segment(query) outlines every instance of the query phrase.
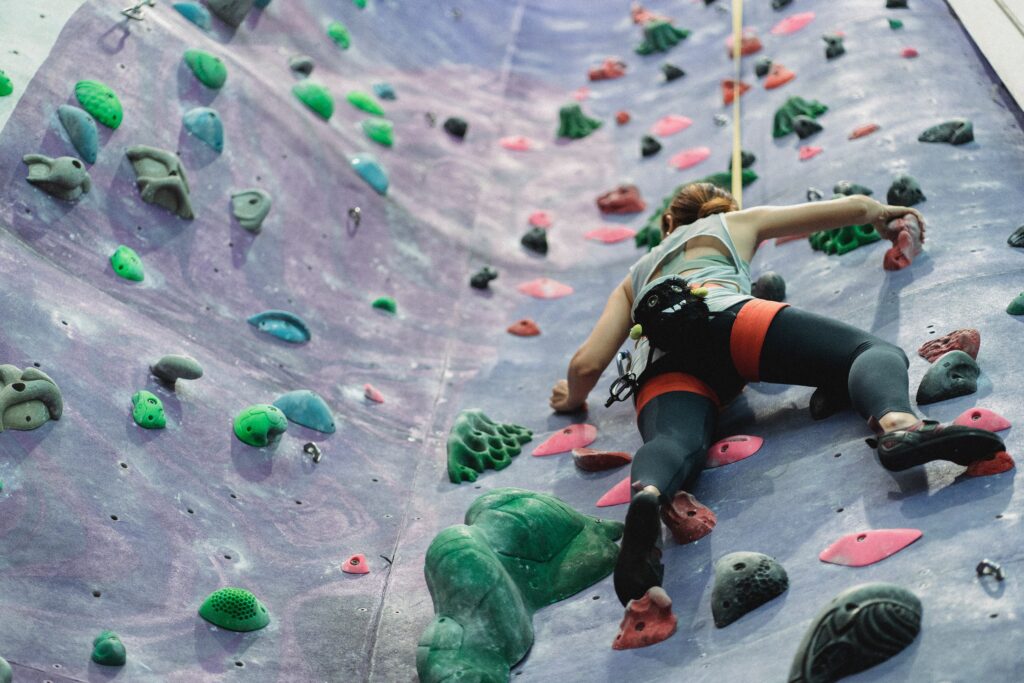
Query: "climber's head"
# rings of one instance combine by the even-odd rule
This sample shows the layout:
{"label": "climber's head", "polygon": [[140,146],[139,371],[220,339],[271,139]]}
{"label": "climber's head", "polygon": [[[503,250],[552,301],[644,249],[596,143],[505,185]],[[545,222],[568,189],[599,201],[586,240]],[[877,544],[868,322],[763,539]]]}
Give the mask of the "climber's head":
{"label": "climber's head", "polygon": [[668,209],[662,216],[661,229],[663,237],[670,235],[672,231],[681,226],[687,225],[712,214],[734,211],[738,209],[735,199],[730,193],[710,183],[704,182],[698,182],[689,184],[680,189],[669,205]]}

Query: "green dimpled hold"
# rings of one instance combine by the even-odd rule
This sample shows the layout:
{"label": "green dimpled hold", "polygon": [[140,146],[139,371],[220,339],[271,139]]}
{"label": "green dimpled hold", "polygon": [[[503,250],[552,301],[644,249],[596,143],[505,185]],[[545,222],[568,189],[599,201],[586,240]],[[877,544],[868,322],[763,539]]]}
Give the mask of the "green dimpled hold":
{"label": "green dimpled hold", "polygon": [[385,112],[378,102],[372,96],[365,92],[361,91],[351,91],[345,96],[349,103],[359,109],[378,116],[384,116]]}
{"label": "green dimpled hold", "polygon": [[210,53],[199,49],[189,49],[184,52],[184,60],[199,81],[209,88],[218,89],[224,85],[227,77],[227,69],[221,59]]}
{"label": "green dimpled hold", "polygon": [[120,102],[113,90],[101,82],[93,80],[83,80],[75,84],[75,95],[82,107],[98,121],[111,129],[117,129],[123,119],[123,110]]}
{"label": "green dimpled hold", "polygon": [[511,458],[521,453],[521,446],[532,439],[532,431],[514,424],[503,424],[495,422],[479,410],[464,410],[458,416],[450,431],[447,443],[449,481],[456,484],[466,481],[475,481],[478,475],[488,468],[499,470],[511,465]]}
{"label": "green dimpled hold", "polygon": [[292,90],[293,94],[310,109],[326,120],[330,119],[334,110],[334,101],[328,89],[323,85],[307,80],[303,80],[295,85]]}
{"label": "green dimpled hold", "polygon": [[133,281],[142,281],[144,278],[144,272],[141,260],[137,253],[132,249],[124,245],[120,245],[114,253],[110,256],[110,261],[115,273],[122,278]]}
{"label": "green dimpled hold", "polygon": [[378,118],[370,118],[363,121],[361,125],[365,134],[372,140],[382,145],[390,147],[393,143],[393,124],[389,120]]}
{"label": "green dimpled hold", "polygon": [[327,34],[337,45],[343,49],[348,49],[351,43],[349,34],[347,28],[341,23],[337,21],[332,21],[327,28]]}
{"label": "green dimpled hold", "polygon": [[260,447],[266,446],[287,430],[287,419],[282,411],[273,405],[265,404],[256,404],[245,409],[235,418],[233,427],[236,437],[243,442],[251,446]]}
{"label": "green dimpled hold", "polygon": [[131,398],[133,407],[132,416],[134,421],[141,427],[148,429],[163,429],[166,425],[166,420],[162,403],[158,397],[148,391],[142,390],[135,393]]}
{"label": "green dimpled hold", "polygon": [[269,615],[264,605],[249,591],[241,588],[227,587],[214,592],[208,596],[199,609],[199,616],[220,628],[238,632],[254,631],[264,628],[270,621]]}

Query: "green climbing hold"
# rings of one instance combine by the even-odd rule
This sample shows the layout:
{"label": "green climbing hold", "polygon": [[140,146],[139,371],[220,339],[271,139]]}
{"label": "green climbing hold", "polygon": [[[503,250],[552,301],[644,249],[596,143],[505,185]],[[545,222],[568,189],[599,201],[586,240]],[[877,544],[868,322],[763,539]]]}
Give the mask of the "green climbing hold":
{"label": "green climbing hold", "polygon": [[220,58],[210,53],[200,49],[187,49],[184,54],[184,60],[198,80],[206,86],[213,89],[219,89],[225,83],[227,76],[227,71],[226,67]]}
{"label": "green climbing hold", "polygon": [[368,118],[363,121],[361,125],[365,134],[372,140],[382,145],[390,147],[393,143],[393,126],[392,122],[386,119],[378,118]]}
{"label": "green climbing hold", "polygon": [[269,615],[265,607],[250,591],[241,588],[227,587],[214,592],[208,596],[199,609],[199,615],[209,622],[223,629],[239,632],[248,632],[264,628],[270,621]]}
{"label": "green climbing hold", "polygon": [[373,308],[386,311],[393,314],[397,312],[397,306],[396,301],[391,297],[385,295],[374,300],[371,304]]}
{"label": "green climbing hold", "polygon": [[2,69],[0,72],[0,97],[10,95],[13,91],[13,85],[11,80]]}
{"label": "green climbing hold", "polygon": [[349,91],[346,96],[347,101],[357,108],[371,114],[378,116],[384,116],[385,112],[378,102],[372,96],[365,92],[361,91]]}
{"label": "green climbing hold", "polygon": [[558,137],[565,137],[573,139],[580,139],[587,136],[602,125],[601,121],[586,116],[577,102],[562,107],[559,111],[559,125],[557,133]]}
{"label": "green climbing hold", "polygon": [[305,105],[325,120],[330,120],[334,110],[334,100],[328,89],[323,85],[306,79],[295,84],[292,89],[293,94]]}
{"label": "green climbing hold", "polygon": [[802,115],[815,119],[827,111],[827,106],[815,100],[807,101],[800,97],[791,97],[775,112],[773,130],[773,138],[781,138],[793,132],[793,118]]}
{"label": "green climbing hold", "polygon": [[[707,182],[727,191],[731,191],[732,183],[732,174],[730,170],[712,174],[693,182]],[[743,168],[741,172],[741,185],[745,187],[757,180],[759,176],[752,168]]]}
{"label": "green climbing hold", "polygon": [[142,281],[144,278],[144,272],[141,260],[137,253],[129,247],[121,244],[110,257],[111,264],[116,275],[128,280],[135,281]]}
{"label": "green climbing hold", "polygon": [[359,9],[365,9],[365,8],[367,4],[367,0],[352,0],[354,5]]}
{"label": "green climbing hold", "polygon": [[1024,315],[1024,292],[1021,292],[1011,301],[1006,310],[1010,315],[1016,315],[1014,316]]}
{"label": "green climbing hold", "polygon": [[891,17],[888,21],[890,29],[897,30],[903,28],[903,21],[896,19],[891,19]]}
{"label": "green climbing hold", "polygon": [[75,95],[82,107],[98,121],[109,128],[114,129],[118,128],[123,118],[123,110],[120,102],[113,90],[101,82],[93,80],[83,80],[75,84]]}
{"label": "green climbing hold", "polygon": [[447,443],[448,469],[450,481],[456,484],[466,481],[476,481],[478,474],[488,468],[500,470],[511,464],[511,458],[519,454],[521,450],[521,445],[531,440],[533,435],[532,431],[518,425],[497,423],[478,410],[464,410],[459,414],[450,431]]}
{"label": "green climbing hold", "polygon": [[236,437],[243,442],[251,446],[260,447],[266,446],[287,430],[287,419],[283,412],[275,406],[267,404],[257,404],[249,407],[239,413],[234,421],[233,427]]}
{"label": "green climbing hold", "polygon": [[349,33],[346,27],[341,23],[337,21],[332,21],[327,28],[327,35],[340,47],[347,50],[350,46],[351,42]]}
{"label": "green climbing hold", "polygon": [[644,41],[634,49],[636,53],[642,55],[647,55],[657,52],[663,52],[667,51],[689,36],[691,31],[677,28],[667,21],[650,21],[644,27]]}
{"label": "green climbing hold", "polygon": [[123,666],[126,662],[126,651],[124,646],[117,634],[109,630],[104,630],[93,640],[93,648],[91,657],[92,661],[98,664],[108,666]]}
{"label": "green climbing hold", "polygon": [[842,255],[862,246],[873,243],[881,239],[880,235],[871,224],[847,226],[813,233],[808,238],[813,249],[830,254]]}
{"label": "green climbing hold", "polygon": [[148,429],[163,429],[166,425],[166,420],[162,403],[158,397],[146,390],[139,390],[131,398],[133,408],[132,413],[133,420],[141,427]]}

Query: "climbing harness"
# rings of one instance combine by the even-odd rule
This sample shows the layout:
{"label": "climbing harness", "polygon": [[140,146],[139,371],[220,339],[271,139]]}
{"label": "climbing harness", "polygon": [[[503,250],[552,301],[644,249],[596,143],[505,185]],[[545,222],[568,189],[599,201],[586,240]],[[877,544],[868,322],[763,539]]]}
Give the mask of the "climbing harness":
{"label": "climbing harness", "polygon": [[322,457],[322,452],[315,442],[307,442],[303,447],[304,454],[305,453],[312,456],[312,461],[315,463],[319,463]]}
{"label": "climbing harness", "polygon": [[129,19],[140,21],[144,20],[143,11],[143,7],[155,7],[156,3],[156,0],[142,0],[133,6],[122,9],[120,13]]}
{"label": "climbing harness", "polygon": [[632,363],[631,353],[626,350],[620,350],[617,355],[616,360],[617,370],[619,377],[612,382],[609,391],[610,395],[605,404],[606,408],[611,406],[615,401],[624,401],[632,396],[637,391],[638,385],[636,375],[628,371]]}
{"label": "climbing harness", "polygon": [[997,581],[1003,581],[1005,577],[1002,569],[1000,565],[987,559],[983,559],[976,567],[976,572],[979,577],[987,575],[991,575],[995,577]]}

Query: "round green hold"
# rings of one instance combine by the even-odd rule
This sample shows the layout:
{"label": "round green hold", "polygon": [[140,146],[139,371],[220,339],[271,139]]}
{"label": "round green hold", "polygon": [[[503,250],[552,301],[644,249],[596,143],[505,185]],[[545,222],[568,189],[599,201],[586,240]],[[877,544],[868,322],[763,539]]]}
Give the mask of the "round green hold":
{"label": "round green hold", "polygon": [[123,666],[126,662],[126,650],[118,635],[112,631],[108,630],[104,630],[94,639],[93,643],[92,660],[98,664],[108,666]]}
{"label": "round green hold", "polygon": [[13,91],[13,85],[11,79],[7,76],[3,70],[0,70],[0,97],[10,95]]}
{"label": "round green hold", "polygon": [[162,403],[158,397],[146,390],[140,390],[131,397],[133,409],[132,416],[134,421],[141,427],[148,429],[163,429],[166,425],[166,420]]}
{"label": "round green hold", "polygon": [[372,140],[382,145],[390,147],[393,143],[393,123],[387,119],[377,118],[368,118],[363,121],[361,125],[365,134]]}
{"label": "round green hold", "polygon": [[372,307],[376,309],[383,310],[393,314],[397,312],[397,305],[394,299],[388,296],[383,296],[376,299],[372,302]]}
{"label": "round green hold", "polygon": [[341,23],[337,21],[332,21],[327,28],[327,34],[337,45],[343,49],[348,49],[351,43],[349,33],[346,27]]}
{"label": "round green hold", "polygon": [[269,623],[270,619],[266,607],[249,591],[241,588],[227,587],[214,592],[208,596],[199,609],[199,615],[209,622],[221,628],[238,632],[247,632],[262,629]]}
{"label": "round green hold", "polygon": [[129,247],[121,244],[109,259],[116,275],[128,280],[135,281],[142,281],[144,278],[144,272],[141,260],[137,253]]}
{"label": "round green hold", "polygon": [[83,80],[75,84],[75,95],[82,107],[98,121],[109,128],[114,129],[118,128],[123,119],[123,112],[121,104],[117,96],[113,90],[101,82],[93,80]]}
{"label": "round green hold", "polygon": [[260,447],[266,446],[287,430],[287,419],[283,412],[275,406],[267,404],[256,404],[247,408],[238,414],[234,421],[233,427],[236,437],[243,442],[251,446]]}
{"label": "round green hold", "polygon": [[358,8],[361,9],[365,9],[365,8],[367,4],[367,0],[352,0],[354,5]]}
{"label": "round green hold", "polygon": [[384,116],[385,112],[378,102],[372,96],[365,92],[361,91],[351,91],[345,95],[350,104],[351,104],[359,109],[378,116]]}
{"label": "round green hold", "polygon": [[1024,292],[1022,292],[1014,298],[1007,307],[1006,311],[1011,315],[1019,316],[1020,315],[1024,315]]}
{"label": "round green hold", "polygon": [[330,120],[334,110],[334,101],[328,89],[321,84],[313,82],[307,79],[299,82],[293,86],[292,92],[301,102],[325,120]]}
{"label": "round green hold", "polygon": [[227,71],[226,67],[220,58],[210,53],[200,49],[187,49],[184,54],[184,60],[199,81],[209,88],[218,89],[225,83],[227,76]]}

